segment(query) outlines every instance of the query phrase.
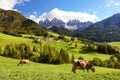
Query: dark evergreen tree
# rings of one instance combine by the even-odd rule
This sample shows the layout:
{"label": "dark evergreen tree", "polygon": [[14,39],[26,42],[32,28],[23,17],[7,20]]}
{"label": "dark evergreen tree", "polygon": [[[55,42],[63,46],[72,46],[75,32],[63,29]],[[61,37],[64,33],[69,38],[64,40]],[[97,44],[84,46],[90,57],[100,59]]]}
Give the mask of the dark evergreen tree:
{"label": "dark evergreen tree", "polygon": [[0,45],[0,55],[2,55],[2,49]]}
{"label": "dark evergreen tree", "polygon": [[84,58],[80,56],[80,57],[77,58],[80,60],[84,60]]}
{"label": "dark evergreen tree", "polygon": [[75,58],[74,54],[72,54],[71,60],[72,62]]}
{"label": "dark evergreen tree", "polygon": [[67,51],[61,48],[60,53],[60,54],[62,57],[65,63],[69,63],[70,61],[69,55],[68,55]]}

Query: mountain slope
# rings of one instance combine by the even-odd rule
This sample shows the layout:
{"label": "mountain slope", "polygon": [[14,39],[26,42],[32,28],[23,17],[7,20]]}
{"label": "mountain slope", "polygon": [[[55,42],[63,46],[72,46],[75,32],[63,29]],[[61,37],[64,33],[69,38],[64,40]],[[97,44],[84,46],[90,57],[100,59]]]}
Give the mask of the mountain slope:
{"label": "mountain slope", "polygon": [[25,33],[29,34],[42,35],[46,33],[46,32],[45,28],[42,27],[36,23],[31,20],[26,18],[19,13],[15,11],[9,10],[4,10],[0,9],[0,32],[6,33],[9,34],[16,34]]}
{"label": "mountain slope", "polygon": [[85,38],[96,41],[101,42],[109,41],[107,42],[112,41],[120,41],[120,22],[119,24],[120,20],[120,13],[119,13],[117,14],[116,14],[100,22],[98,22],[92,25],[86,29],[82,31],[75,34],[75,36]]}
{"label": "mountain slope", "polygon": [[74,33],[75,32],[62,27],[52,26],[54,27],[49,28],[50,30],[61,35],[65,35],[72,36]]}

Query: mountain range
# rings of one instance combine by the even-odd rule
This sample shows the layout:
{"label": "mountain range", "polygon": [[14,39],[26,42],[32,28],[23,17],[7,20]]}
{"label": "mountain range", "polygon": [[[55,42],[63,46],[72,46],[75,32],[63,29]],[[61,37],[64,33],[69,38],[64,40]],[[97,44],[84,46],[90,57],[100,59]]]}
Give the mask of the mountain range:
{"label": "mountain range", "polygon": [[45,27],[46,28],[50,28],[54,26],[65,28],[69,30],[74,30],[81,29],[82,30],[86,28],[92,24],[94,23],[87,21],[89,22],[80,22],[80,21],[76,19],[74,20],[70,20],[67,22],[65,22],[59,19],[55,18],[51,20],[47,19],[46,18],[43,22],[43,20],[39,21],[39,24]]}
{"label": "mountain range", "polygon": [[[78,26],[79,29],[75,30],[71,30],[73,31],[65,29],[64,25],[67,24],[65,23],[60,20],[55,19],[51,21],[48,20],[49,19],[45,20],[46,24],[48,24],[48,25],[49,27],[49,23],[54,22],[53,26],[54,25],[57,24],[57,25],[49,29],[52,30],[52,31],[57,33],[59,34],[72,36],[84,38],[94,41],[101,42],[107,42],[116,41],[120,41],[120,13],[116,13],[118,14],[114,14],[114,15],[103,20],[99,22],[94,23],[88,22],[83,24],[82,28],[81,25],[81,24],[78,20],[74,20],[67,22],[68,27],[69,26],[79,25]],[[59,26],[57,23],[58,20],[60,24],[61,22],[61,27],[57,27]],[[48,21],[48,23],[46,22]],[[88,25],[86,24],[88,23]],[[90,23],[90,26],[89,24]]]}
{"label": "mountain range", "polygon": [[[88,22],[82,23],[78,20],[71,20],[66,23],[59,19],[55,18],[52,20],[51,21],[47,19],[43,21],[40,21],[40,24],[38,24],[35,22],[31,20],[26,18],[18,12],[10,10],[4,10],[0,9],[0,32],[8,34],[16,35],[19,34],[27,34],[42,35],[46,35],[48,33],[48,29],[45,28],[48,28],[54,32],[58,33],[62,35],[67,35],[77,37],[84,38],[95,41],[100,42],[105,42],[116,41],[120,41],[120,13],[115,14],[112,16],[99,22],[94,23]],[[67,26],[70,29],[66,29]],[[41,27],[45,25],[47,26],[43,27]],[[76,27],[77,29],[77,30],[75,29]]]}

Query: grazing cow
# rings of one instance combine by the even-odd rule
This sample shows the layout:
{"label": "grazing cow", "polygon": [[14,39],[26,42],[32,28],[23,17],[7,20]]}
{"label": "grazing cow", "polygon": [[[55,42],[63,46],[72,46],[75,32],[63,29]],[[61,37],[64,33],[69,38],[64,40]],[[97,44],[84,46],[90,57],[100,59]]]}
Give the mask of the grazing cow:
{"label": "grazing cow", "polygon": [[72,63],[73,64],[72,71],[74,73],[76,73],[76,69],[80,69],[84,71],[85,71],[85,68],[88,72],[90,68],[92,72],[95,72],[95,68],[93,66],[89,61],[85,60],[73,60]]}
{"label": "grazing cow", "polygon": [[25,64],[29,64],[31,62],[27,59],[23,59],[19,61],[21,62],[18,63],[18,65],[22,64],[21,65]]}

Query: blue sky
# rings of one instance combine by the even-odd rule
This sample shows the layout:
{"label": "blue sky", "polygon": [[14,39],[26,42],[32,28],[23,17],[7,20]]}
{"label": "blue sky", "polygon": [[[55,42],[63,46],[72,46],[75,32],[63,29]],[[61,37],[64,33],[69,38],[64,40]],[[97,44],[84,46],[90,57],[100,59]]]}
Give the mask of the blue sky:
{"label": "blue sky", "polygon": [[[74,15],[70,15],[69,17],[65,17],[67,18],[71,17],[70,16],[72,16],[71,20],[75,15],[79,15],[74,13],[76,13],[81,12],[79,13],[83,13],[82,15],[84,18],[88,18],[84,16],[83,14],[87,14],[90,15],[87,17],[92,18],[96,18],[96,21],[102,20],[110,16],[112,16],[112,15],[120,12],[120,0],[0,0],[0,8],[8,10],[10,9],[18,11],[24,15],[25,16],[36,21],[36,20],[40,20],[41,16],[43,20],[43,18],[46,18],[44,17],[51,18],[51,14],[53,18],[54,15],[57,15],[57,12],[54,11],[56,11],[61,12],[59,13],[63,14],[65,13],[62,12],[66,12],[65,14],[70,13],[71,11],[73,14]],[[65,15],[60,16],[60,14],[59,14],[60,18],[65,16]],[[45,13],[44,15],[43,17],[43,13]],[[52,15],[51,13],[52,11]],[[88,20],[90,20],[89,18]],[[58,10],[55,10],[56,9]],[[54,13],[56,14],[53,14]],[[90,17],[91,16],[93,17]]]}

